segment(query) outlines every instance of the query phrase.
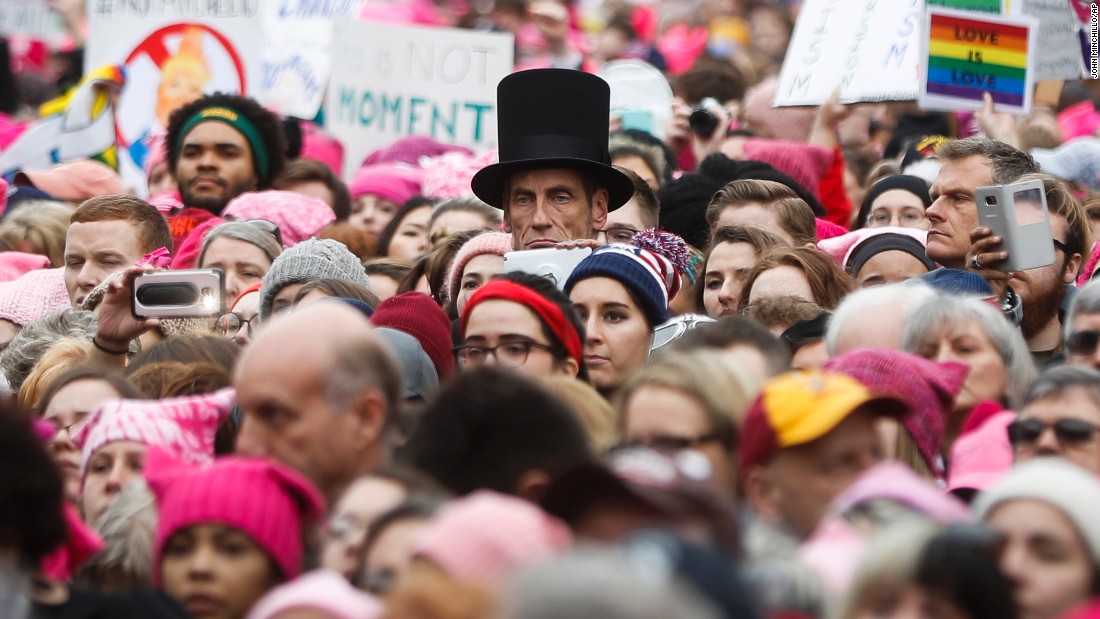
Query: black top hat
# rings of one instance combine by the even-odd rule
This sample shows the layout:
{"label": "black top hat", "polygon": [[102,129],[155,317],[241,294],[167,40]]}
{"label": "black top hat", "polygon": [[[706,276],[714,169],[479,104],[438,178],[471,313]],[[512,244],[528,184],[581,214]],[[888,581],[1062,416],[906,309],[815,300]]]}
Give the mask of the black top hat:
{"label": "black top hat", "polygon": [[483,201],[497,208],[503,208],[504,189],[509,176],[516,171],[557,167],[581,170],[590,174],[609,192],[609,211],[624,205],[633,196],[633,184],[627,176],[610,165],[608,146],[610,101],[610,87],[602,78],[581,71],[562,69],[538,69],[513,73],[500,81],[497,93],[499,163],[488,166],[476,173],[471,182],[474,194]]}

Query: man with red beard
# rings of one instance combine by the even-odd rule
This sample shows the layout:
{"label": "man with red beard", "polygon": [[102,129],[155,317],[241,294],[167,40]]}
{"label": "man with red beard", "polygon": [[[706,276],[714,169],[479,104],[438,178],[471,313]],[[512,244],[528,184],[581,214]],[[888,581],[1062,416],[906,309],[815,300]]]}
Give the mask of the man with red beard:
{"label": "man with red beard", "polygon": [[285,137],[279,119],[252,99],[236,95],[216,94],[203,97],[177,109],[170,118],[166,143],[169,166],[177,180],[180,196],[185,208],[169,218],[173,237],[178,243],[203,221],[219,215],[231,199],[245,192],[268,189],[285,168]]}

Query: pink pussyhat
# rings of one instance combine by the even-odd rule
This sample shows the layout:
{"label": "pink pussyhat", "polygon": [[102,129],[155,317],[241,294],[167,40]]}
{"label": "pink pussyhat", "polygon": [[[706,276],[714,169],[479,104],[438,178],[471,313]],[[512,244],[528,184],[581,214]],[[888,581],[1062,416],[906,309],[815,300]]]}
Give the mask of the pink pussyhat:
{"label": "pink pussyhat", "polygon": [[245,619],[276,619],[288,611],[320,610],[325,617],[332,619],[374,619],[382,616],[385,608],[376,598],[355,588],[338,572],[328,569],[318,569],[303,575],[293,581],[272,589],[253,606]]}
{"label": "pink pussyhat", "polygon": [[486,490],[482,490],[456,500],[444,507],[421,535],[415,554],[432,561],[453,578],[493,586],[500,585],[504,578],[517,568],[551,558],[567,549],[572,541],[571,532],[565,524],[528,501]]}
{"label": "pink pussyhat", "polygon": [[0,255],[0,282],[8,282],[16,279],[29,272],[34,270],[47,268],[51,265],[49,258],[41,254],[12,251],[2,251]]}
{"label": "pink pussyhat", "polygon": [[173,456],[191,464],[204,464],[213,461],[215,435],[218,427],[228,416],[234,406],[236,395],[234,388],[226,388],[210,394],[155,400],[132,400],[120,399],[107,401],[91,414],[88,421],[79,427],[73,438],[75,443],[81,447],[81,475],[86,474],[88,462],[94,453],[107,444],[120,441],[132,441],[161,448]]}
{"label": "pink pussyhat", "polygon": [[302,145],[299,157],[303,159],[309,159],[318,161],[328,166],[338,177],[342,177],[344,150],[343,144],[336,138],[311,121],[301,121]]}
{"label": "pink pussyhat", "polygon": [[166,544],[176,532],[195,525],[217,524],[239,529],[260,546],[278,567],[283,579],[290,580],[301,574],[304,528],[324,513],[326,503],[310,481],[295,471],[268,459],[229,456],[217,459],[208,467],[193,468],[164,466],[155,458],[146,472],[147,481],[157,500],[158,521],[154,541],[155,547],[154,580],[158,585],[161,581],[161,557]]}
{"label": "pink pussyhat", "polygon": [[443,199],[466,197],[473,196],[471,180],[476,173],[483,168],[498,162],[498,154],[495,148],[476,156],[460,152],[450,152],[426,160],[423,165],[424,175],[421,193],[432,198]]}
{"label": "pink pussyhat", "polygon": [[264,219],[275,223],[278,227],[285,245],[291,247],[301,242],[315,237],[319,231],[335,221],[336,217],[334,212],[328,204],[318,199],[295,192],[275,190],[260,191],[244,193],[232,199],[222,212],[223,218],[240,220],[255,219]]}
{"label": "pink pussyhat", "polygon": [[974,428],[964,431],[954,442],[951,452],[951,464],[948,474],[948,491],[974,490],[979,492],[992,485],[1013,468],[1014,452],[1008,437],[1007,426],[1017,418],[1013,411],[1002,411],[986,419]]}
{"label": "pink pussyhat", "polygon": [[23,326],[47,315],[70,307],[70,302],[64,280],[64,268],[32,270],[12,281],[0,282],[0,318],[6,319],[17,325]]}

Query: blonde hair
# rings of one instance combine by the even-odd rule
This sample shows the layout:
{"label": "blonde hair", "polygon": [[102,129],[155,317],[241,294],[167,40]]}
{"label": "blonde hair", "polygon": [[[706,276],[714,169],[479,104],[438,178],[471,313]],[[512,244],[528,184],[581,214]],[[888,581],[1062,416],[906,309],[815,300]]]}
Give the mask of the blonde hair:
{"label": "blonde hair", "polygon": [[615,410],[608,401],[601,396],[598,391],[589,384],[571,377],[561,376],[553,376],[543,380],[543,385],[566,404],[577,416],[587,435],[589,444],[598,455],[603,455],[618,443],[620,435],[616,422]]}
{"label": "blonde hair", "polygon": [[74,208],[68,204],[46,200],[36,200],[25,203],[6,216],[0,226],[0,237],[18,250],[24,242],[30,246],[20,250],[49,257],[51,267],[61,267],[64,263],[64,253],[67,231]]}
{"label": "blonde hair", "polygon": [[63,338],[49,347],[25,379],[19,389],[17,398],[20,405],[29,408],[37,407],[44,393],[53,381],[68,371],[88,361],[91,350],[91,344],[89,340],[74,338]]}

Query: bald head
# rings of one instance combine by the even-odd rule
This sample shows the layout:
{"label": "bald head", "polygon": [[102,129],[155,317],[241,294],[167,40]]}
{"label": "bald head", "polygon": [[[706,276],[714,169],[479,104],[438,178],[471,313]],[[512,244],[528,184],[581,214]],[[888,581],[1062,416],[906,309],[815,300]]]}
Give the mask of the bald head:
{"label": "bald head", "polygon": [[385,342],[376,335],[364,315],[341,302],[324,302],[307,306],[269,324],[241,356],[235,378],[242,419],[237,448],[244,455],[266,456],[280,460],[310,477],[332,502],[358,476],[366,473],[387,460],[386,429],[400,394],[401,378],[397,361]]}

